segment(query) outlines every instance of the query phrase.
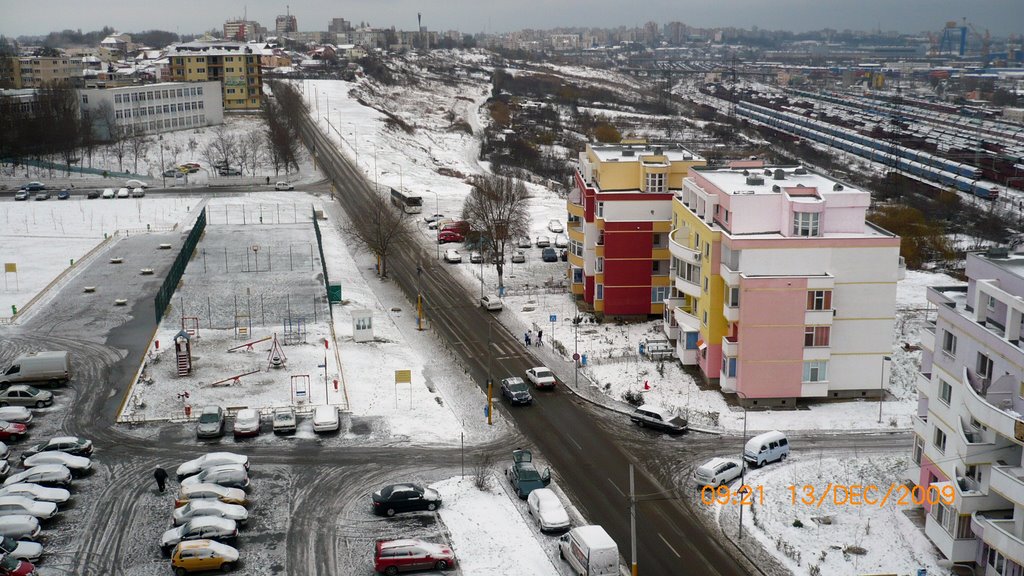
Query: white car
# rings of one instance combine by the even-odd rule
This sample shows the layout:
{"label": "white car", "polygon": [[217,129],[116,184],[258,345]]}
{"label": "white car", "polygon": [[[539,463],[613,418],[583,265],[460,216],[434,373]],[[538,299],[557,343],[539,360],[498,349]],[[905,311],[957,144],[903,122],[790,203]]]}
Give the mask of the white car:
{"label": "white car", "polygon": [[207,483],[212,483],[227,487],[245,489],[250,485],[250,479],[245,468],[236,464],[226,464],[205,469],[197,474],[181,480],[181,487]]}
{"label": "white car", "polygon": [[0,538],[0,551],[8,555],[13,558],[26,561],[32,563],[38,563],[41,557],[43,549],[42,545],[34,542],[24,541],[18,541],[12,538],[4,536]]}
{"label": "white car", "polygon": [[444,261],[451,263],[462,263],[462,257],[458,250],[452,249],[446,249],[444,256]]}
{"label": "white car", "polygon": [[82,473],[86,472],[91,469],[91,461],[88,457],[77,456],[63,452],[57,451],[43,451],[25,458],[22,463],[24,467],[29,468],[42,465],[63,465],[73,472]]}
{"label": "white car", "polygon": [[0,477],[3,477],[10,473],[11,467],[7,460],[0,460]]}
{"label": "white car", "polygon": [[337,431],[340,426],[338,411],[336,406],[325,405],[323,406],[318,406],[314,409],[313,418],[313,430],[318,433],[325,432],[330,432]]}
{"label": "white car", "polygon": [[699,488],[710,487],[716,487],[724,485],[740,477],[743,470],[743,464],[738,461],[739,460],[716,457],[695,469],[692,475]]}
{"label": "white car", "polygon": [[287,182],[283,181],[279,181],[275,183],[275,190],[280,191],[289,191],[294,190],[294,186]]}
{"label": "white car", "polygon": [[517,248],[532,248],[533,244],[529,237],[521,237],[517,242]]}
{"label": "white car", "polygon": [[525,263],[526,259],[525,251],[521,250],[515,250],[511,257],[511,263]]}
{"label": "white car", "polygon": [[196,517],[181,525],[163,533],[160,544],[162,549],[167,552],[174,548],[178,543],[185,540],[208,539],[220,541],[234,539],[238,533],[236,521],[230,519],[214,517]]}
{"label": "white car", "polygon": [[184,505],[188,502],[200,499],[212,499],[231,504],[246,505],[248,501],[245,493],[242,489],[225,487],[217,484],[206,483],[191,485],[184,485],[180,487],[178,496],[176,502],[176,506]]}
{"label": "white car", "polygon": [[15,539],[24,539],[33,540],[38,537],[41,530],[38,519],[29,515],[8,515],[6,516],[0,516],[0,536],[9,537]]}
{"label": "white car", "polygon": [[286,433],[292,433],[296,432],[297,422],[295,411],[290,407],[283,407],[274,409],[273,416],[273,430],[275,434]]}
{"label": "white car", "polygon": [[550,241],[549,237],[541,235],[537,237],[536,244],[537,248],[545,248],[550,246]]}
{"label": "white car", "polygon": [[117,198],[130,198],[131,194],[130,190],[127,188],[123,187],[118,190],[116,194]]}
{"label": "white car", "polygon": [[564,232],[564,228],[561,222],[557,219],[553,219],[548,222],[547,227],[548,230],[553,233],[560,233]]}
{"label": "white car", "polygon": [[475,264],[483,262],[483,258],[482,254],[478,251],[474,250],[475,251],[471,251],[470,258],[470,262]]}
{"label": "white car", "polygon": [[489,311],[500,311],[504,308],[502,302],[498,296],[494,295],[487,295],[480,299],[480,305],[485,309]]}
{"label": "white car", "polygon": [[442,217],[433,221],[428,222],[428,229],[434,230],[435,229],[439,229],[450,223],[455,222],[455,219]]}
{"label": "white car", "polygon": [[14,495],[0,497],[0,516],[19,515],[28,515],[40,519],[48,519],[54,517],[57,513],[57,504],[50,502],[39,502],[27,497]]}
{"label": "white car", "polygon": [[235,417],[233,427],[233,434],[235,438],[255,436],[259,435],[261,427],[261,416],[257,410],[247,408],[238,411]]}
{"label": "white car", "polygon": [[33,419],[33,414],[29,408],[22,406],[8,406],[4,407],[0,407],[0,420],[16,423],[27,424],[31,423]]}
{"label": "white car", "polygon": [[8,446],[4,443],[0,441],[0,460],[6,461],[10,455],[10,451]]}
{"label": "white car", "polygon": [[61,488],[52,488],[30,483],[18,483],[0,488],[0,496],[15,495],[23,496],[34,500],[59,504],[65,503],[70,499],[71,495],[68,490]]}
{"label": "white car", "polygon": [[211,452],[202,456],[184,463],[177,468],[176,473],[179,480],[186,477],[196,474],[202,470],[216,466],[231,464],[235,464],[240,465],[248,469],[249,465],[249,461],[248,456],[229,452]]}
{"label": "white car", "polygon": [[113,188],[107,188],[103,190],[101,197],[105,199],[112,199],[116,197],[116,194]]}
{"label": "white car", "polygon": [[564,248],[568,246],[568,237],[564,234],[556,234],[554,241],[554,246],[558,248]]}
{"label": "white car", "polygon": [[142,187],[137,187],[132,189],[131,196],[133,198],[141,198],[145,196],[145,189]]}
{"label": "white car", "polygon": [[526,371],[526,375],[529,380],[537,388],[554,388],[557,381],[555,377],[551,371],[545,367],[542,366],[529,369]]}
{"label": "white car", "polygon": [[5,480],[3,485],[4,487],[25,482],[49,485],[67,486],[71,484],[72,478],[71,471],[66,467],[60,464],[45,464],[32,467],[22,472],[12,475]]}
{"label": "white car", "polygon": [[132,179],[125,182],[125,187],[132,188],[148,188],[149,184],[137,179]]}
{"label": "white car", "polygon": [[570,519],[562,503],[554,492],[548,488],[541,488],[531,491],[527,499],[528,512],[539,524],[542,532],[566,530],[570,527]]}
{"label": "white car", "polygon": [[245,523],[248,518],[248,512],[246,508],[240,505],[226,503],[211,499],[197,499],[188,501],[184,506],[176,508],[172,514],[172,522],[176,527],[196,517],[214,517],[230,519],[240,524]]}

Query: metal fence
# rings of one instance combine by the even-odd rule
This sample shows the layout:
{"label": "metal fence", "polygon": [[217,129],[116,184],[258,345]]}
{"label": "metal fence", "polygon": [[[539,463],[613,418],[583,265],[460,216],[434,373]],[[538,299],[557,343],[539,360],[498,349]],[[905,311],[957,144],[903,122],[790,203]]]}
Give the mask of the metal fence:
{"label": "metal fence", "polygon": [[170,270],[155,298],[155,307],[156,323],[160,323],[178,284],[199,241],[205,229],[207,221],[205,207],[197,218]]}
{"label": "metal fence", "polygon": [[324,255],[321,229],[317,218],[316,209],[313,209],[313,224],[314,228],[323,271],[323,275],[325,291],[329,291],[330,283],[326,263],[326,259]]}

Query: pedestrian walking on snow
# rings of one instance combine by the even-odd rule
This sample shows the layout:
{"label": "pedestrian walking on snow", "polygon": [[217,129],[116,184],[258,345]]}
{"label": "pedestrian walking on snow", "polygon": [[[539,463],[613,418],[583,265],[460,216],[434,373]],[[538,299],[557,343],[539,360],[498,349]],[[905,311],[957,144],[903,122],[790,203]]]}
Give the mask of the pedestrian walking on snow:
{"label": "pedestrian walking on snow", "polygon": [[158,488],[161,493],[165,492],[165,487],[168,476],[168,474],[162,467],[157,467],[154,472],[154,477],[157,483]]}
{"label": "pedestrian walking on snow", "polygon": [[536,346],[539,347],[543,346],[542,341],[543,330],[539,330],[537,336]]}

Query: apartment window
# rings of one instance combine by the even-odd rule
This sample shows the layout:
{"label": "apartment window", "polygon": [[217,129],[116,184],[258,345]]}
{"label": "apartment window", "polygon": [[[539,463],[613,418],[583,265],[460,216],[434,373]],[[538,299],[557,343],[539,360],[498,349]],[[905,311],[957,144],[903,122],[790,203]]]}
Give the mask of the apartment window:
{"label": "apartment window", "polygon": [[711,245],[710,243],[706,243],[704,246],[704,256],[706,257],[710,257],[710,253]]}
{"label": "apartment window", "polygon": [[815,361],[805,361],[803,364],[803,382],[822,382],[827,381],[827,361],[821,360]]}
{"label": "apartment window", "polygon": [[725,223],[728,223],[729,221],[729,210],[724,210],[724,219]]}
{"label": "apartment window", "polygon": [[666,234],[659,233],[653,235],[652,243],[654,248],[663,248],[667,246],[666,241]]}
{"label": "apartment window", "polygon": [[1001,575],[1007,574],[1004,570],[1006,566],[1005,557],[997,550],[993,548],[989,548],[988,561],[989,566],[994,569],[997,574]]}
{"label": "apartment window", "polygon": [[604,265],[604,258],[599,256],[596,260],[596,272],[601,273],[603,273]]}
{"label": "apartment window", "polygon": [[598,245],[604,245],[605,237],[605,233],[603,229],[598,231],[598,237],[596,243]]}
{"label": "apartment window", "polygon": [[738,307],[740,303],[740,291],[739,287],[731,287],[727,293],[728,300],[726,305],[729,307]]}
{"label": "apartment window", "polygon": [[807,310],[828,310],[832,308],[832,292],[829,290],[812,290],[807,292]]}
{"label": "apartment window", "polygon": [[199,104],[199,109],[204,109],[204,102],[200,101]]}
{"label": "apartment window", "polygon": [[573,284],[579,284],[583,283],[584,279],[583,272],[582,268],[573,267],[572,271],[573,275]]}
{"label": "apartment window", "polygon": [[178,89],[177,91],[177,95],[179,98],[183,97],[184,93],[184,89]]}
{"label": "apartment window", "polygon": [[995,309],[996,303],[997,301],[995,297],[991,296],[987,296],[987,307],[990,311]]}
{"label": "apartment window", "polygon": [[988,378],[992,375],[993,360],[983,353],[979,352],[977,354],[976,370],[977,374],[983,378]]}
{"label": "apartment window", "polygon": [[661,173],[646,173],[646,191],[649,192],[659,193],[664,192],[665,182],[665,174]]}
{"label": "apartment window", "polygon": [[115,113],[115,118],[117,119],[121,119],[123,116],[123,112],[120,110],[116,110]]}
{"label": "apartment window", "polygon": [[604,202],[597,202],[596,207],[596,216],[599,217],[603,218],[604,214]]}
{"label": "apartment window", "polygon": [[948,330],[944,330],[943,334],[942,351],[951,356],[956,356],[957,337]]}
{"label": "apartment window", "polygon": [[946,435],[944,431],[936,425],[933,436],[933,444],[940,452],[944,453],[946,445]]}
{"label": "apartment window", "polygon": [[82,102],[86,104],[88,103],[88,96],[83,94],[82,98]]}
{"label": "apartment window", "polygon": [[184,112],[185,108],[183,103],[178,103],[177,108],[179,113],[180,112]]}
{"label": "apartment window", "polygon": [[920,465],[922,461],[922,457],[924,449],[924,440],[919,436],[915,435],[915,440],[913,450],[913,459],[916,465]]}
{"label": "apartment window", "polygon": [[736,357],[727,357],[723,356],[722,367],[722,376],[729,378],[735,377],[736,373]]}
{"label": "apartment window", "polygon": [[703,290],[706,294],[709,290],[709,278],[705,277],[704,279],[703,286]]}
{"label": "apartment window", "polygon": [[197,95],[202,95],[203,93],[203,89],[201,86],[196,88]]}
{"label": "apartment window", "polygon": [[233,73],[234,72],[234,68],[232,67],[230,67],[225,69],[225,72],[229,73]]}
{"label": "apartment window", "polygon": [[829,346],[830,332],[830,326],[807,326],[805,329],[804,347],[825,347]]}
{"label": "apartment window", "polygon": [[596,287],[596,292],[595,299],[598,300],[603,300],[603,294],[604,288],[603,284],[597,284]]}
{"label": "apartment window", "polygon": [[233,88],[229,88],[228,90],[227,88],[227,93],[229,94],[233,94],[237,91]]}
{"label": "apartment window", "polygon": [[204,68],[199,68],[195,71],[199,74],[204,74],[206,73],[206,69]]}
{"label": "apartment window", "polygon": [[578,257],[583,257],[583,247],[582,243],[574,240],[570,240],[570,253]]}
{"label": "apartment window", "polygon": [[814,212],[794,212],[793,235],[807,237],[818,236],[819,228],[819,221],[820,213]]}
{"label": "apartment window", "polygon": [[952,388],[950,384],[943,380],[939,380],[939,396],[941,401],[948,406],[950,405],[951,401],[951,396]]}
{"label": "apartment window", "polygon": [[652,288],[651,295],[651,303],[660,303],[669,296],[670,288],[667,286],[657,286]]}
{"label": "apartment window", "polygon": [[694,236],[694,245],[695,249],[699,250],[701,245],[701,238],[699,234],[700,233],[695,233]]}
{"label": "apartment window", "polygon": [[708,322],[708,313],[706,309],[703,313],[702,318],[702,324],[706,326]]}

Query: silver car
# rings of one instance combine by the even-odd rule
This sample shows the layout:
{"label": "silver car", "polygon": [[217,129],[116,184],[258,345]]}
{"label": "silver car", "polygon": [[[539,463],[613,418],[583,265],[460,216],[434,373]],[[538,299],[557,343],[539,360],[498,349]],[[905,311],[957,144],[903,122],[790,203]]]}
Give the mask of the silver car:
{"label": "silver car", "polygon": [[4,487],[21,483],[33,483],[49,485],[69,486],[72,481],[72,475],[70,470],[65,466],[58,464],[46,464],[33,467],[19,473],[10,476],[4,482]]}
{"label": "silver car", "polygon": [[7,389],[0,391],[0,407],[9,406],[33,406],[40,409],[53,403],[53,394],[48,391],[41,390],[29,385],[19,384],[10,386]]}
{"label": "silver car", "polygon": [[196,430],[196,434],[197,438],[215,438],[224,435],[224,416],[223,409],[219,406],[213,405],[209,405],[204,407],[200,414]]}
{"label": "silver car", "polygon": [[34,500],[59,504],[66,503],[70,498],[70,493],[67,489],[46,487],[37,484],[29,483],[18,483],[0,488],[0,496],[16,495],[30,498]]}
{"label": "silver car", "polygon": [[193,475],[208,468],[229,464],[234,464],[249,468],[249,461],[247,456],[230,452],[211,452],[202,456],[184,463],[177,468],[176,473],[179,480],[185,477]]}
{"label": "silver car", "polygon": [[276,433],[294,433],[296,430],[296,415],[294,409],[287,407],[274,409],[273,416],[273,431]]}
{"label": "silver car", "polygon": [[41,465],[54,464],[62,465],[66,467],[74,473],[82,474],[88,472],[91,468],[91,461],[89,457],[77,456],[65,452],[57,451],[43,451],[25,458],[22,463],[24,467],[29,468]]}
{"label": "silver car", "polygon": [[7,516],[0,516],[0,536],[9,537],[15,539],[24,539],[33,540],[37,538],[41,530],[38,519],[29,515],[9,515]]}
{"label": "silver car", "polygon": [[28,515],[40,519],[48,519],[54,517],[57,513],[57,505],[51,502],[39,502],[23,496],[2,496],[0,499],[0,516],[19,515]]}
{"label": "silver car", "polygon": [[230,540],[236,538],[238,533],[236,521],[224,518],[203,516],[194,518],[182,525],[171,529],[163,533],[160,544],[165,553],[169,553],[178,543],[185,540],[208,539],[220,541]]}
{"label": "silver car", "polygon": [[214,517],[230,519],[239,524],[244,524],[248,518],[248,510],[241,505],[229,504],[213,499],[197,499],[188,501],[184,506],[176,508],[172,514],[173,525],[178,526],[196,517]]}
{"label": "silver car", "polygon": [[24,424],[28,424],[32,422],[33,418],[33,414],[28,408],[21,406],[9,406],[0,408],[0,419],[9,422]]}
{"label": "silver car", "polygon": [[239,465],[231,464],[227,464],[206,469],[193,476],[186,478],[181,481],[181,486],[186,486],[207,483],[219,484],[221,486],[245,489],[249,487],[250,481],[246,469]]}

